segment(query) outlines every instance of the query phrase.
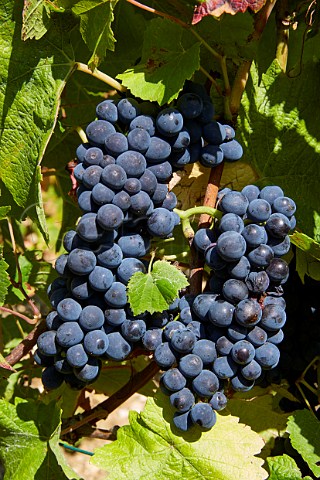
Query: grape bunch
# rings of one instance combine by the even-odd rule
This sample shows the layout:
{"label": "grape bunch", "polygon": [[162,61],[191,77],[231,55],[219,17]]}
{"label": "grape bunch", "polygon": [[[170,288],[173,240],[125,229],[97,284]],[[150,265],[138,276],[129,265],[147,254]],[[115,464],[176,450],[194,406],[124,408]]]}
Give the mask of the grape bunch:
{"label": "grape bunch", "polygon": [[236,390],[244,391],[251,388],[263,369],[273,368],[279,360],[278,344],[282,339],[282,327],[285,321],[285,303],[281,296],[283,284],[288,277],[288,266],[281,257],[291,248],[288,233],[294,226],[295,202],[285,197],[280,187],[266,187],[260,191],[256,186],[247,186],[241,193],[225,189],[219,193],[218,208],[224,212],[220,222],[211,229],[199,229],[194,238],[194,245],[212,272],[207,291],[197,296],[187,295],[177,299],[163,312],[134,315],[127,300],[127,284],[136,272],[146,273],[148,266],[147,256],[152,238],[169,238],[180,219],[176,212],[177,198],[167,185],[174,171],[198,160],[211,169],[223,161],[235,161],[242,157],[242,147],[235,139],[234,129],[213,120],[214,110],[212,102],[202,87],[191,82],[187,82],[175,106],[155,112],[152,104],[138,103],[135,99],[105,100],[96,107],[97,118],[86,127],[87,142],[78,146],[76,153],[78,163],[74,170],[74,176],[78,183],[77,191],[78,203],[83,213],[75,229],[67,232],[63,242],[66,252],[57,258],[55,266],[58,276],[48,288],[48,294],[53,310],[46,318],[47,329],[38,339],[34,360],[43,367],[42,380],[46,389],[58,388],[64,381],[73,388],[81,388],[97,380],[103,360],[124,361],[134,349],[141,348],[150,352],[163,373],[159,386],[168,395],[175,413],[172,420],[178,429],[185,431],[195,424],[206,431],[216,423],[216,413],[228,404],[224,389],[230,384]]}
{"label": "grape bunch", "polygon": [[274,369],[279,364],[280,354],[278,346],[284,338],[282,328],[286,321],[286,303],[282,296],[283,292],[282,285],[288,280],[289,270],[287,262],[280,257],[289,252],[290,242],[288,234],[295,225],[294,215],[296,208],[294,201],[284,195],[283,191],[278,186],[269,186],[261,189],[250,184],[240,192],[223,189],[218,196],[218,207],[223,213],[221,220],[210,229],[198,229],[192,242],[212,272],[205,293],[195,296],[189,295],[179,302],[179,320],[168,323],[163,331],[167,341],[155,350],[154,357],[160,367],[167,370],[161,378],[161,388],[170,398],[171,405],[177,410],[172,421],[181,430],[186,431],[195,423],[204,429],[212,428],[216,420],[215,411],[226,407],[227,401],[224,391],[229,387],[236,391],[244,392],[250,390],[266,370]]}

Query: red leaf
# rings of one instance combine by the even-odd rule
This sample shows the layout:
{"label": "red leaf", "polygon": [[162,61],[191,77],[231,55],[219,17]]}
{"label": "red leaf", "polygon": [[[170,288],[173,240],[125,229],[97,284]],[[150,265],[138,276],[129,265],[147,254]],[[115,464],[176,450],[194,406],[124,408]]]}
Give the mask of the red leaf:
{"label": "red leaf", "polygon": [[212,15],[216,17],[220,16],[224,13],[232,14],[233,15],[237,13],[243,13],[249,8],[254,12],[258,11],[263,7],[267,0],[207,0],[202,2],[195,6],[192,24],[195,24],[201,21],[204,16],[208,15]]}

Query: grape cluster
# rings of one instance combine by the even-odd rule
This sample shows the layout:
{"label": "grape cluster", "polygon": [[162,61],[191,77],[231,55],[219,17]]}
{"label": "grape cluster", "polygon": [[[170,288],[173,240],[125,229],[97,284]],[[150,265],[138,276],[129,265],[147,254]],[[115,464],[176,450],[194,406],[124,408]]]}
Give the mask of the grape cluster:
{"label": "grape cluster", "polygon": [[169,323],[165,328],[167,342],[156,349],[154,356],[159,365],[167,370],[161,378],[162,390],[169,395],[171,404],[176,410],[173,421],[179,429],[186,431],[195,423],[206,429],[211,428],[216,420],[215,410],[220,410],[225,407],[227,402],[224,390],[228,384],[234,391],[249,391],[265,370],[271,370],[278,365],[280,357],[278,346],[284,338],[282,328],[286,321],[285,303],[282,286],[288,278],[289,268],[285,260],[280,257],[288,253],[290,246],[289,232],[295,225],[294,215],[296,208],[294,201],[286,196],[279,187],[269,186],[261,189],[250,184],[239,193],[226,188],[220,192],[218,198],[218,207],[223,213],[221,220],[211,229],[201,229],[196,232],[193,245],[200,252],[211,271],[211,277],[205,292],[197,296],[187,296],[180,304],[179,320]]}
{"label": "grape cluster", "polygon": [[87,143],[80,144],[76,152],[78,163],[73,172],[78,184],[77,193],[78,203],[83,213],[75,229],[67,232],[64,238],[66,253],[59,256],[54,266],[59,276],[47,289],[53,311],[46,317],[47,331],[40,335],[34,357],[38,364],[45,367],[42,374],[43,385],[48,389],[58,388],[64,381],[73,388],[81,388],[95,380],[99,374],[102,360],[123,361],[137,346],[151,352],[163,372],[160,382],[161,389],[169,396],[174,412],[173,423],[184,432],[195,424],[206,430],[215,424],[217,411],[226,407],[225,383],[230,381],[233,389],[243,391],[251,388],[263,369],[275,367],[279,360],[279,351],[276,345],[282,341],[282,327],[285,321],[285,303],[281,296],[281,287],[288,275],[288,265],[280,257],[290,249],[288,233],[294,226],[295,202],[285,197],[280,187],[266,187],[260,191],[256,186],[247,186],[241,193],[225,189],[219,193],[219,207],[224,213],[217,227],[199,230],[194,237],[194,245],[212,272],[207,291],[197,296],[185,295],[162,313],[134,315],[128,303],[126,287],[134,272],[146,272],[148,264],[144,259],[148,253],[152,237],[168,238],[180,220],[174,210],[178,200],[167,184],[173,171],[198,160],[206,167],[213,167],[224,161],[237,161],[242,155],[242,147],[234,138],[234,130],[213,120],[214,110],[211,100],[202,87],[188,81],[174,107],[165,108],[149,116],[151,104],[139,104],[135,99],[105,100],[96,107],[97,119],[86,127]]}

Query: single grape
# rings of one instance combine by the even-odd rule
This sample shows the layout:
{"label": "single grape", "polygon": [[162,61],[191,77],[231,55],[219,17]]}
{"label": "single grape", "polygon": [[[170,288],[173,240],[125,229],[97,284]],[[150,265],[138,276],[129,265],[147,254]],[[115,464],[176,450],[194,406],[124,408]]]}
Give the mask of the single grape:
{"label": "single grape", "polygon": [[125,172],[128,178],[132,177],[139,178],[144,172],[147,166],[145,157],[138,151],[128,150],[117,157],[116,161],[116,165],[121,167]]}
{"label": "single grape", "polygon": [[105,245],[101,245],[97,252],[97,260],[98,264],[106,268],[111,269],[117,268],[121,263],[123,259],[123,254],[121,249],[119,245],[115,244],[111,246]]}
{"label": "single grape", "polygon": [[152,236],[160,237],[161,238],[165,238],[173,231],[174,225],[174,220],[171,212],[163,208],[159,207],[154,210],[149,217],[147,223],[148,230]]}
{"label": "single grape", "polygon": [[247,210],[247,214],[248,218],[255,222],[260,223],[267,221],[271,215],[272,212],[270,203],[267,201],[263,199],[259,198],[259,199],[252,200],[249,204]]}
{"label": "single grape", "polygon": [[235,279],[228,279],[223,285],[222,291],[224,298],[232,304],[237,304],[241,301],[246,299],[248,296],[249,292],[247,287],[243,281]]}
{"label": "single grape", "polygon": [[131,98],[125,98],[121,100],[117,103],[118,116],[119,120],[119,121],[126,125],[128,125],[140,114],[140,110],[138,102],[135,99]]}
{"label": "single grape", "polygon": [[82,176],[82,182],[85,187],[91,190],[95,185],[99,183],[102,176],[103,170],[99,165],[94,165],[87,167],[85,171]]}
{"label": "single grape", "polygon": [[176,392],[182,390],[186,385],[186,379],[180,371],[176,368],[171,368],[164,373],[162,377],[162,381],[167,390],[171,392]]}
{"label": "single grape", "polygon": [[148,350],[150,351],[154,351],[162,342],[162,329],[158,328],[154,328],[146,331],[142,339],[143,346]]}
{"label": "single grape", "polygon": [[221,144],[220,147],[222,151],[224,156],[224,160],[228,162],[233,162],[237,161],[241,159],[243,155],[243,148],[242,146],[237,140],[233,139],[233,140]]}
{"label": "single grape", "polygon": [[223,212],[236,214],[240,217],[246,213],[249,203],[248,199],[240,192],[234,191],[230,191],[223,196],[221,200],[219,205]]}
{"label": "single grape", "polygon": [[225,126],[214,120],[213,120],[208,123],[204,125],[203,124],[202,133],[203,137],[206,142],[213,145],[219,145],[225,140],[226,136],[226,131]]}
{"label": "single grape", "polygon": [[211,429],[216,423],[216,415],[210,404],[208,403],[199,402],[192,407],[190,411],[190,417],[193,423],[198,425],[201,429],[207,430]]}
{"label": "single grape", "polygon": [[139,115],[136,117],[130,122],[129,129],[131,131],[136,128],[140,128],[146,130],[149,134],[151,137],[155,135],[155,124],[154,120],[151,116],[147,115]]}
{"label": "single grape", "polygon": [[173,352],[173,350],[168,342],[164,342],[157,346],[157,347],[154,352],[154,359],[157,364],[164,370],[166,370],[172,367],[176,362],[176,356]]}
{"label": "single grape", "polygon": [[289,267],[286,261],[282,259],[278,258],[274,258],[270,263],[266,269],[266,273],[267,273],[271,281],[275,283],[282,283],[288,278],[289,272]]}
{"label": "single grape", "polygon": [[85,213],[80,219],[76,229],[78,235],[84,240],[89,243],[96,242],[102,237],[103,231],[101,227],[97,223],[97,215],[94,213]]}
{"label": "single grape", "polygon": [[96,265],[96,257],[92,251],[76,248],[69,253],[68,258],[67,265],[71,272],[77,275],[85,275],[90,274]]}
{"label": "single grape", "polygon": [[272,331],[268,332],[268,339],[267,337],[268,342],[273,344],[276,345],[280,344],[283,340],[284,338],[284,334],[282,329],[277,330],[279,331]]}
{"label": "single grape", "polygon": [[[108,187],[113,190],[121,190],[124,186],[127,179],[127,175],[125,171],[120,164],[110,164],[103,168],[101,175],[101,179],[102,183]],[[118,156],[117,163],[119,159]]]}
{"label": "single grape", "polygon": [[245,327],[241,325],[232,322],[232,324],[228,327],[227,332],[228,338],[233,342],[235,342],[246,339],[247,334],[249,330]]}
{"label": "single grape", "polygon": [[203,102],[201,98],[197,95],[193,93],[185,93],[179,97],[177,103],[177,107],[180,111],[184,117],[184,118],[191,119],[198,117],[201,113],[203,108]]}
{"label": "single grape", "polygon": [[225,327],[231,324],[234,310],[234,306],[230,303],[224,300],[216,300],[211,306],[209,310],[208,315],[210,322],[217,326],[221,327]]}
{"label": "single grape", "polygon": [[242,256],[237,262],[231,263],[228,264],[228,272],[231,278],[234,278],[240,280],[245,280],[250,272],[251,268],[250,262],[249,261],[246,256]]}
{"label": "single grape", "polygon": [[104,145],[106,140],[108,136],[115,132],[115,128],[110,122],[103,120],[95,120],[88,125],[86,129],[86,135],[89,141],[93,146],[97,146],[99,147]]}
{"label": "single grape", "polygon": [[195,401],[195,399],[193,393],[188,388],[184,388],[179,391],[175,392],[170,395],[170,402],[173,408],[178,411],[181,412],[186,412],[190,410],[190,409],[193,405]]}
{"label": "single grape", "polygon": [[179,369],[182,374],[185,378],[194,378],[200,374],[203,368],[203,362],[199,355],[193,354],[188,354],[184,356],[180,359],[179,365]]}
{"label": "single grape", "polygon": [[195,343],[193,348],[192,353],[201,358],[202,362],[206,366],[214,362],[214,361],[217,357],[217,353],[215,343],[212,341],[208,339],[200,339]]}
{"label": "single grape", "polygon": [[100,370],[100,362],[97,358],[89,357],[88,361],[83,367],[74,369],[74,374],[78,380],[83,381],[81,382],[91,383],[98,377]]}
{"label": "single grape", "polygon": [[243,230],[242,233],[243,236],[246,241],[247,245],[252,248],[255,248],[262,244],[266,244],[268,240],[268,237],[265,228],[256,224],[252,223],[253,224],[246,225]]}
{"label": "single grape", "polygon": [[181,431],[186,432],[191,429],[192,426],[194,425],[190,417],[190,411],[187,411],[183,413],[175,412],[175,413],[173,417],[173,422],[176,428]]}
{"label": "single grape", "polygon": [[281,328],[285,325],[286,321],[286,315],[285,311],[281,306],[277,305],[272,305],[268,304],[270,305],[265,305],[262,314],[261,322],[261,327],[267,330],[275,331]]}
{"label": "single grape", "polygon": [[146,192],[142,191],[140,191],[140,192],[136,194],[131,196],[131,204],[130,211],[135,214],[135,215],[140,216],[146,215],[151,205],[151,200],[149,196]]}
{"label": "single grape", "polygon": [[115,195],[115,192],[108,187],[102,184],[103,183],[97,183],[93,188],[91,192],[91,197],[95,204],[99,206],[111,203]]}
{"label": "single grape", "polygon": [[290,220],[284,215],[280,213],[275,213],[270,216],[266,223],[266,229],[270,235],[271,234],[273,237],[280,238],[285,238],[291,229]]}
{"label": "single grape", "polygon": [[158,182],[168,182],[172,175],[172,168],[171,164],[167,161],[160,163],[153,165],[147,167],[147,171],[151,171],[155,176]]}
{"label": "single grape", "polygon": [[56,389],[61,386],[64,380],[64,375],[57,371],[53,365],[49,366],[48,366],[43,370],[41,378],[43,385],[45,389],[50,390]]}
{"label": "single grape", "polygon": [[121,325],[121,331],[122,335],[127,341],[132,342],[137,342],[142,339],[146,331],[146,324],[143,320],[139,319],[126,319]]}
{"label": "single grape", "polygon": [[127,257],[129,258],[124,258],[121,263],[117,269],[117,276],[119,280],[120,281],[126,285],[127,285],[130,279],[134,273],[139,272],[146,273],[146,268],[144,264],[139,260],[135,258]]}
{"label": "single grape", "polygon": [[228,231],[223,233],[219,236],[216,246],[218,254],[226,261],[229,262],[233,262],[239,260],[245,254],[246,248],[246,243],[243,237],[237,232]]}
{"label": "single grape", "polygon": [[117,132],[110,135],[109,135],[105,142],[105,148],[108,154],[112,155],[115,159],[117,157],[124,152],[128,151],[128,141],[126,136],[119,132]]}
{"label": "single grape", "polygon": [[263,345],[267,340],[268,336],[265,330],[258,326],[256,326],[251,330],[250,330],[247,336],[247,340],[251,343],[256,347]]}
{"label": "single grape", "polygon": [[99,148],[95,147],[91,147],[86,150],[84,157],[83,162],[86,166],[95,165],[99,165],[103,158],[103,151]]}
{"label": "single grape", "polygon": [[156,119],[156,125],[160,133],[166,136],[173,136],[181,131],[183,124],[183,118],[181,114],[178,110],[174,108],[169,107],[162,110],[158,115]]}
{"label": "single grape", "polygon": [[96,330],[103,326],[105,319],[103,311],[98,307],[93,305],[89,305],[84,307],[80,315],[79,320],[79,324],[84,331]]}
{"label": "single grape", "polygon": [[256,349],[255,360],[260,364],[263,369],[271,369],[275,367],[278,363],[280,358],[280,354],[279,350],[276,345],[273,344],[269,342],[266,342],[265,344],[261,346]]}
{"label": "single grape", "polygon": [[257,247],[249,252],[247,255],[247,257],[252,266],[259,267],[266,267],[272,262],[274,255],[273,251],[271,247],[265,244],[262,244]]}
{"label": "single grape", "polygon": [[59,347],[56,343],[56,331],[45,331],[38,337],[37,344],[38,349],[41,355],[48,356],[54,356],[58,353],[59,349]]}
{"label": "single grape", "polygon": [[109,345],[109,339],[107,335],[101,330],[92,330],[85,334],[83,341],[84,348],[86,352],[90,355],[95,356],[101,356],[106,352]]}
{"label": "single grape", "polygon": [[227,405],[227,398],[224,394],[223,392],[216,392],[211,398],[209,402],[209,403],[214,410],[219,411],[223,410]]}
{"label": "single grape", "polygon": [[82,343],[79,343],[68,348],[66,352],[66,358],[71,367],[77,368],[80,368],[84,366],[88,361],[88,356],[84,348]]}
{"label": "single grape", "polygon": [[163,334],[166,340],[169,341],[176,330],[181,330],[185,329],[185,325],[181,322],[176,320],[172,321],[171,321],[166,324],[163,331]]}
{"label": "single grape", "polygon": [[100,226],[105,230],[111,230],[119,228],[123,224],[124,215],[121,209],[115,205],[107,204],[100,207],[97,216],[97,221]]}
{"label": "single grape", "polygon": [[262,370],[260,365],[253,359],[251,362],[241,368],[241,373],[243,377],[250,381],[255,380],[256,380],[261,376]]}
{"label": "single grape", "polygon": [[253,345],[251,343],[246,340],[241,340],[237,342],[236,342],[233,347],[231,351],[231,355],[233,360],[237,363],[241,365],[243,365],[247,364],[253,360],[255,355],[255,349]]}
{"label": "single grape", "polygon": [[219,337],[216,342],[216,346],[217,352],[221,355],[229,355],[230,351],[231,352],[233,345],[233,343],[225,336],[223,335]]}
{"label": "single grape", "polygon": [[265,292],[268,288],[270,281],[269,283],[269,278],[266,272],[264,271],[260,271],[258,272],[250,272],[250,273],[245,281],[246,284],[250,292],[256,293],[261,293]]}
{"label": "single grape", "polygon": [[73,296],[74,297],[78,300],[86,300],[90,298],[93,293],[93,291],[90,286],[87,280],[87,276],[74,276],[72,279],[70,287],[71,292]]}
{"label": "single grape", "polygon": [[193,379],[192,383],[192,387],[194,392],[201,397],[211,397],[219,388],[219,381],[217,377],[214,373],[209,370],[202,370],[198,376]]}
{"label": "single grape", "polygon": [[234,213],[226,213],[221,219],[219,225],[219,229],[221,233],[225,232],[226,231],[235,231],[241,234],[244,228],[244,223],[241,217],[238,215]]}
{"label": "single grape", "polygon": [[244,392],[248,391],[252,389],[254,385],[254,380],[247,380],[240,372],[239,374],[231,379],[231,385],[234,390],[240,392]]}
{"label": "single grape", "polygon": [[285,195],[284,194],[281,188],[277,186],[266,186],[261,190],[260,194],[260,198],[265,200],[271,205],[273,205],[275,199],[279,197],[283,197]]}
{"label": "single grape", "polygon": [[62,324],[58,329],[56,333],[56,340],[58,344],[62,347],[67,348],[77,344],[81,342],[84,336],[84,334],[78,323],[73,321],[69,321]]}
{"label": "single grape", "polygon": [[113,124],[117,122],[118,120],[118,116],[117,103],[113,100],[104,100],[104,101],[98,104],[96,108],[96,113],[99,119],[106,120]]}
{"label": "single grape", "polygon": [[127,301],[126,287],[123,283],[119,282],[114,282],[112,285],[104,295],[105,302],[111,307],[116,308],[122,308],[126,305]]}
{"label": "single grape", "polygon": [[201,148],[201,152],[199,160],[202,165],[208,168],[211,168],[216,166],[222,163],[223,159],[224,159],[222,150],[219,146],[215,145],[209,144]]}
{"label": "single grape", "polygon": [[213,370],[217,376],[219,378],[223,380],[226,379],[234,377],[237,373],[238,367],[237,363],[228,356],[221,356],[223,357],[219,357],[214,361],[213,366]]}
{"label": "single grape", "polygon": [[131,345],[124,339],[120,332],[112,332],[107,335],[108,337],[109,343],[108,347],[106,351],[106,356],[110,359],[116,361],[123,361],[130,353],[132,349]]}
{"label": "single grape", "polygon": [[253,185],[247,185],[242,189],[241,193],[246,196],[249,202],[258,198],[260,193],[260,190],[257,186]]}
{"label": "single grape", "polygon": [[151,170],[151,168],[147,169],[146,169],[139,179],[141,187],[141,189],[149,195],[152,196],[155,192],[157,188],[158,184],[157,178]]}
{"label": "single grape", "polygon": [[193,348],[196,341],[196,336],[190,329],[186,328],[184,329],[179,329],[174,331],[171,337],[171,345],[177,352],[182,353],[186,353],[191,352]]}
{"label": "single grape", "polygon": [[166,141],[158,137],[155,136],[150,138],[150,145],[145,153],[145,157],[148,163],[155,164],[164,162],[170,156],[171,152],[171,148],[170,144]]}

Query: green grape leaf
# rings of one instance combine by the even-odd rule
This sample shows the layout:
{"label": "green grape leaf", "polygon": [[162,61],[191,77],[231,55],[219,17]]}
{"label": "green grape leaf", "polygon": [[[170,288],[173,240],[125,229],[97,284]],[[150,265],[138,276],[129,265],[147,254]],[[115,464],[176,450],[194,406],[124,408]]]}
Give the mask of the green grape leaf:
{"label": "green grape leaf", "polygon": [[4,219],[7,215],[10,212],[11,208],[10,206],[1,206],[0,209],[0,220]]}
{"label": "green grape leaf", "polygon": [[180,26],[165,19],[154,19],[149,22],[145,32],[143,45],[142,56],[140,63],[122,73],[117,76],[125,86],[129,88],[132,94],[144,100],[156,101],[161,105],[168,103],[177,97],[186,79],[190,79],[194,73],[200,66],[200,43],[194,41],[194,38],[190,32],[186,31]]}
{"label": "green grape leaf", "polygon": [[290,237],[291,242],[303,251],[307,252],[310,256],[317,260],[320,260],[320,244],[311,238],[306,235],[306,234],[298,232],[294,232]]}
{"label": "green grape leaf", "polygon": [[29,480],[35,478],[50,480],[71,480],[79,479],[78,475],[70,469],[60,451],[59,443],[60,425],[60,410],[55,401],[47,405],[38,402],[16,398],[14,405],[0,399],[0,457],[5,469],[4,480]]}
{"label": "green grape leaf", "polygon": [[298,228],[318,242],[320,238],[320,216],[314,213],[320,210],[320,198],[318,194],[318,179],[320,175],[320,163],[318,159],[320,151],[320,133],[314,126],[320,119],[320,92],[318,82],[320,71],[320,63],[309,60],[303,67],[300,75],[291,78],[283,73],[276,59],[267,69],[265,73],[260,72],[258,63],[253,62],[247,87],[242,98],[242,105],[238,119],[239,138],[244,146],[244,155],[243,160],[251,162],[253,168],[259,176],[259,185],[275,184],[282,187],[286,196],[293,198],[297,205],[296,215]]}
{"label": "green grape leaf", "polygon": [[293,415],[289,417],[287,427],[292,447],[297,450],[307,464],[314,475],[318,478],[320,477],[320,421],[308,410],[297,410]]}
{"label": "green grape leaf", "polygon": [[302,250],[298,249],[296,251],[296,269],[302,282],[304,283],[305,274],[317,281],[320,281],[320,262],[308,253]]}
{"label": "green grape leaf", "polygon": [[268,480],[288,480],[290,477],[290,480],[302,480],[302,476],[300,471],[294,459],[289,456],[285,454],[281,456],[271,457],[267,458],[268,466],[270,471],[270,475]]}
{"label": "green grape leaf", "polygon": [[0,258],[0,305],[2,306],[5,302],[6,296],[8,292],[8,288],[11,284],[7,271],[8,265],[3,258]]}
{"label": "green grape leaf", "polygon": [[24,6],[22,14],[22,25],[21,36],[22,40],[33,39],[39,40],[41,38],[45,35],[49,27],[50,23],[50,9],[47,2],[42,0],[24,0]]}
{"label": "green grape leaf", "polygon": [[12,373],[16,373],[16,371],[5,359],[1,353],[0,354],[0,374],[1,378],[8,378]]}
{"label": "green grape leaf", "polygon": [[178,477],[195,480],[228,480],[232,479],[243,480],[260,480],[267,478],[267,473],[262,467],[263,460],[254,456],[259,453],[263,445],[261,438],[247,426],[239,423],[237,417],[217,415],[217,423],[210,431],[201,433],[196,426],[183,436],[176,428],[170,424],[173,414],[168,398],[159,392],[156,397],[148,399],[144,410],[140,415],[132,411],[129,415],[129,425],[120,428],[117,433],[117,441],[96,450],[91,461],[97,466],[108,471],[108,480],[126,480],[131,477],[137,480],[174,480]]}
{"label": "green grape leaf", "polygon": [[177,297],[180,290],[189,284],[184,274],[179,270],[168,262],[159,260],[154,263],[151,272],[145,274],[141,272],[136,272],[129,281],[127,291],[129,304],[135,316],[146,311],[151,313],[164,311]]}
{"label": "green grape leaf", "polygon": [[109,74],[114,77],[139,62],[141,55],[144,36],[147,24],[146,18],[141,14],[141,10],[127,2],[118,2],[115,9],[115,17],[116,19],[113,25],[114,34],[117,41],[115,45],[115,52],[107,51],[106,54],[106,60],[100,68]]}
{"label": "green grape leaf", "polygon": [[0,144],[0,177],[12,196],[14,201],[22,210],[22,218],[31,214],[33,210],[40,226],[45,234],[41,202],[38,184],[40,180],[38,167],[51,135],[55,124],[59,106],[59,99],[67,78],[71,73],[75,63],[72,61],[73,53],[69,40],[70,28],[58,21],[54,22],[45,36],[36,42],[32,41],[24,42],[20,39],[21,25],[21,7],[19,3],[7,0],[1,4],[0,11],[1,20],[0,27],[0,48],[3,53],[0,68],[0,108],[2,112],[2,122]]}
{"label": "green grape leaf", "polygon": [[250,391],[250,396],[240,393],[235,393],[232,398],[228,400],[227,410],[233,415],[239,417],[240,421],[249,426],[262,437],[265,443],[262,453],[263,458],[269,455],[274,445],[276,439],[281,436],[286,432],[286,428],[288,415],[279,410],[278,403],[283,396],[270,388],[264,389],[256,387]]}
{"label": "green grape leaf", "polygon": [[106,55],[106,49],[114,51],[115,38],[111,26],[114,19],[113,10],[118,0],[79,0],[72,8],[73,13],[80,16],[80,32],[85,42],[91,53],[91,57],[88,63],[89,67],[93,70],[99,65]]}

